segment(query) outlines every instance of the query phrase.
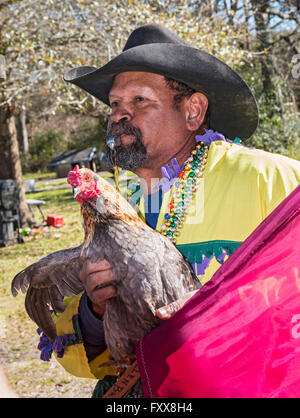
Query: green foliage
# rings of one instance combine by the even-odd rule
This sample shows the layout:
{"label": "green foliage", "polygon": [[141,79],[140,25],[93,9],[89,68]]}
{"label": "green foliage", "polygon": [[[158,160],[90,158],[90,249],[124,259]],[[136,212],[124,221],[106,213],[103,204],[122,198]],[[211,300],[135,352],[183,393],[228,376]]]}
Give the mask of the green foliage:
{"label": "green foliage", "polygon": [[299,120],[297,121],[292,115],[288,115],[287,119],[284,124],[282,120],[277,114],[272,118],[264,118],[265,114],[262,110],[260,113],[261,118],[260,123],[255,133],[247,142],[247,146],[253,146],[270,152],[279,153],[297,159],[300,157],[299,146]]}
{"label": "green foliage", "polygon": [[90,147],[96,147],[99,151],[103,149],[104,144],[104,140],[106,136],[106,128],[107,122],[105,118],[100,117],[96,125],[91,123],[86,123],[76,129],[76,131],[69,140],[67,148],[68,150],[75,149],[82,149]]}
{"label": "green foliage", "polygon": [[36,172],[45,172],[49,171],[49,163],[53,156],[61,152],[72,150],[79,150],[91,147],[95,147],[100,151],[104,144],[104,139],[106,135],[106,120],[103,118],[99,118],[97,124],[87,122],[77,127],[72,133],[61,130],[57,131],[52,129],[44,132],[41,132],[31,138],[30,143],[29,152],[26,156],[24,153],[21,157],[22,167],[23,173]]}
{"label": "green foliage", "polygon": [[271,152],[283,154],[296,159],[300,159],[300,118],[291,107],[287,107],[287,103],[291,100],[291,95],[288,84],[288,80],[284,80],[280,77],[276,76],[273,80],[276,93],[281,92],[282,109],[276,99],[270,102],[267,101],[262,81],[260,60],[252,59],[242,62],[238,70],[239,74],[241,75],[250,87],[258,103],[259,115],[259,124],[255,133],[244,145],[265,150]]}
{"label": "green foliage", "polygon": [[33,137],[29,149],[29,153],[26,155],[22,155],[21,159],[22,163],[22,168],[24,173],[30,171],[36,172],[37,171],[45,171],[49,169],[49,163],[52,157],[55,153],[60,152],[66,150],[66,142],[61,134],[54,131],[48,131],[50,132],[40,133]]}

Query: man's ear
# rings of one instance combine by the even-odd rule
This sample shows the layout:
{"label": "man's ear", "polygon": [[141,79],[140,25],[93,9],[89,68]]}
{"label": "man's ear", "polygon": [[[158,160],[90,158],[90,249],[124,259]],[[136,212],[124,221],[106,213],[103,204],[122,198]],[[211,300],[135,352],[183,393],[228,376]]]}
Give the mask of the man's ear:
{"label": "man's ear", "polygon": [[206,96],[199,92],[194,93],[186,100],[185,107],[186,126],[188,130],[192,131],[196,131],[203,124],[208,107],[208,100]]}

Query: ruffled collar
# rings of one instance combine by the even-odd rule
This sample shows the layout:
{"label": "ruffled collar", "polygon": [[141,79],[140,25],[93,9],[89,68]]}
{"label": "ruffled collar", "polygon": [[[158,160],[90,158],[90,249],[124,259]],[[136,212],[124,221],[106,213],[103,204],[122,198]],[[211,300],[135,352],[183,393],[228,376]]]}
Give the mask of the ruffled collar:
{"label": "ruffled collar", "polygon": [[[170,190],[177,178],[179,174],[183,169],[186,163],[189,161],[190,157],[183,164],[182,166],[179,165],[177,159],[173,158],[171,161],[171,168],[168,164],[161,166],[162,177],[158,183],[153,189],[152,192],[156,192],[161,188],[164,193]],[[222,134],[218,132],[211,129],[205,129],[205,133],[202,135],[197,135],[195,138],[196,142],[203,142],[207,145],[210,146],[211,143],[217,141],[223,141],[231,143],[241,144],[241,139],[236,137],[233,141],[228,139]]]}

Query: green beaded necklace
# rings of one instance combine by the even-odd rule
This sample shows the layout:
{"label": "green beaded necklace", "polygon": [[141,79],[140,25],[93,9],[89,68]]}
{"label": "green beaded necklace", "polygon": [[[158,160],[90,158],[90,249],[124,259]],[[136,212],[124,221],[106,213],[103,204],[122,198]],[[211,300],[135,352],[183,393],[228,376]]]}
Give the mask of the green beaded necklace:
{"label": "green beaded necklace", "polygon": [[180,229],[182,228],[197,188],[201,180],[207,159],[208,151],[208,147],[205,143],[201,141],[192,152],[190,157],[187,161],[183,170],[178,175],[178,179],[175,183],[176,191],[172,194],[170,202],[168,206],[169,208],[169,213],[165,214],[165,218],[164,222],[161,226],[161,234],[168,237],[175,245],[180,234]]}

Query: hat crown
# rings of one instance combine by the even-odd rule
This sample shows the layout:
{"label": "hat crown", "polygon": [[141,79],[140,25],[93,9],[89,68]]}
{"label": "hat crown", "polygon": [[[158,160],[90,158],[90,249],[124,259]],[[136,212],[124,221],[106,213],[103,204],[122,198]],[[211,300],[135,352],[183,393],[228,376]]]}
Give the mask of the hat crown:
{"label": "hat crown", "polygon": [[147,44],[158,43],[166,43],[179,44],[187,46],[191,46],[176,34],[165,27],[159,24],[148,24],[140,27],[134,30],[130,35],[124,47],[123,51],[139,46]]}

